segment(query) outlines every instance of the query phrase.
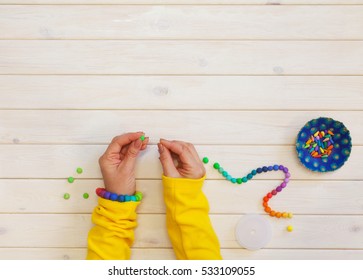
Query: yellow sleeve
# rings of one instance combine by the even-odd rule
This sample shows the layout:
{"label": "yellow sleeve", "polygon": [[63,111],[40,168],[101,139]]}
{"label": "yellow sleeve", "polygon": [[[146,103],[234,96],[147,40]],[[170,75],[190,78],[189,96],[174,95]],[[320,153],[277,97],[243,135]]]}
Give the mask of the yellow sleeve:
{"label": "yellow sleeve", "polygon": [[137,218],[136,209],[140,202],[124,202],[122,203],[99,198],[98,205],[94,210],[92,216],[92,222],[94,223],[94,227],[90,231],[88,237],[88,244],[87,259],[90,260],[102,259],[109,260],[119,260],[130,259],[130,247],[133,243],[134,239],[134,230],[137,225],[136,218]]}
{"label": "yellow sleeve", "polygon": [[164,193],[164,197],[166,208],[167,230],[177,258],[180,259],[222,259],[220,252],[220,247],[218,239],[214,231],[208,215],[209,211],[208,201],[202,191],[202,188],[205,177],[196,180],[192,179],[171,178],[163,176]]}

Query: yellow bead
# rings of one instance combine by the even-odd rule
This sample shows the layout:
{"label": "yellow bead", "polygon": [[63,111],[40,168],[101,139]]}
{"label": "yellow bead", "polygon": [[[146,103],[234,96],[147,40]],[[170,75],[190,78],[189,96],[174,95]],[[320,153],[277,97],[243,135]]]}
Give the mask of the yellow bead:
{"label": "yellow bead", "polygon": [[293,216],[293,214],[292,213],[288,213],[288,218],[292,218]]}
{"label": "yellow bead", "polygon": [[290,224],[288,227],[287,225],[287,230],[288,232],[292,232],[293,230],[293,228]]}
{"label": "yellow bead", "polygon": [[282,216],[283,218],[287,218],[288,217],[288,213],[284,212],[283,211]]}

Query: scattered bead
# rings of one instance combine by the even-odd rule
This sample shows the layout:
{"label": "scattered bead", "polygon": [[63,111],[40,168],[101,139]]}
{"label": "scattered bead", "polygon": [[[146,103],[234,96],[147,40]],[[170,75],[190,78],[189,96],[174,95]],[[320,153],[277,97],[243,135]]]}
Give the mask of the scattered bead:
{"label": "scattered bead", "polygon": [[218,163],[214,163],[213,167],[218,170],[220,168],[220,164]]}
{"label": "scattered bead", "polygon": [[67,179],[69,183],[73,183],[74,182],[74,178],[72,177],[68,177],[68,179]]}
{"label": "scattered bead", "polygon": [[203,161],[203,163],[207,164],[209,161],[210,160],[206,157],[204,157],[202,161]]}
{"label": "scattered bead", "polygon": [[141,141],[144,141],[145,140],[145,136],[143,134],[140,138]]}
{"label": "scattered bead", "polygon": [[84,199],[88,199],[89,198],[89,194],[88,193],[84,193],[83,196]]}
{"label": "scattered bead", "polygon": [[82,174],[83,173],[83,169],[79,167],[76,169],[76,171],[78,174]]}
{"label": "scattered bead", "polygon": [[293,216],[293,214],[292,213],[288,213],[288,218],[292,218]]}
{"label": "scattered bead", "polygon": [[70,198],[70,194],[69,193],[65,193],[63,197],[66,201],[67,200]]}
{"label": "scattered bead", "polygon": [[287,225],[287,230],[288,232],[292,232],[293,230],[293,228],[290,224],[288,227]]}

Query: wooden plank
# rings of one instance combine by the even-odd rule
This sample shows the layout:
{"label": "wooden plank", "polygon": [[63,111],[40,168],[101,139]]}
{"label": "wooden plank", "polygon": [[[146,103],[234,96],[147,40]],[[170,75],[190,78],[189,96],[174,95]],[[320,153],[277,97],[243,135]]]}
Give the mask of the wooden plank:
{"label": "wooden plank", "polygon": [[[78,145],[0,145],[0,178],[65,178],[74,175],[78,178],[101,178],[97,159],[105,152],[106,146]],[[276,163],[285,165],[289,168],[293,179],[312,180],[363,180],[363,173],[358,171],[363,169],[363,146],[354,146],[350,157],[344,166],[335,172],[321,173],[312,172],[303,167],[298,160],[293,146],[226,146],[222,145],[214,146],[197,146],[196,147],[201,157],[208,156],[212,162],[217,161],[234,176],[248,174],[253,168]],[[140,155],[136,169],[136,175],[138,179],[160,179],[162,172],[158,157],[157,147],[153,145]],[[256,179],[281,180],[281,175],[279,171],[270,173],[255,177]],[[209,179],[222,179],[209,163],[206,167]],[[75,170],[78,166],[82,166],[84,170],[83,176],[77,176]]]}
{"label": "wooden plank", "polygon": [[45,40],[0,40],[0,74],[125,74],[129,75],[136,74],[160,74],[175,75],[179,74],[188,75],[198,74],[209,75],[217,74],[226,75],[363,75],[363,41],[212,41],[182,41],[178,40],[170,41],[149,41],[83,40],[79,41]]}
{"label": "wooden plank", "polygon": [[[239,260],[243,259],[248,260],[263,260],[267,259],[290,260],[300,260],[304,259],[309,260],[361,260],[363,257],[363,250],[330,250],[306,249],[302,250],[290,249],[263,249],[255,251],[250,251],[243,249],[222,249],[221,253],[224,259],[229,260]],[[84,260],[86,255],[86,248],[9,248],[0,248],[0,259],[3,260]],[[133,248],[131,258],[135,260],[171,260],[175,259],[174,251],[171,249],[162,249],[148,248],[144,249],[138,248]]]}
{"label": "wooden plank", "polygon": [[98,0],[0,0],[0,4],[45,4],[49,5],[68,4],[74,5],[79,4],[86,5],[103,4],[136,5],[144,4],[153,5],[157,4],[170,5],[180,4],[189,5],[193,4],[194,5],[308,5],[335,5],[337,4],[342,5],[363,4],[363,0],[104,0],[106,1]]}
{"label": "wooden plank", "polygon": [[[273,228],[273,236],[266,248],[274,248],[278,249],[289,248],[295,249],[299,248],[304,249],[363,249],[363,241],[362,236],[363,220],[362,216],[321,216],[316,215],[312,216],[296,216],[291,220],[287,220],[268,218]],[[69,247],[86,247],[87,234],[91,226],[91,219],[90,215],[71,214],[73,215],[61,214],[54,215],[43,214],[39,215],[33,214],[24,215],[10,214],[1,214],[0,219],[0,228],[1,235],[0,246],[9,248],[14,247],[50,247],[54,248]],[[139,214],[138,219],[138,226],[135,232],[135,247],[142,248],[171,248],[167,234],[165,222],[165,215],[159,214]],[[241,216],[237,215],[211,215],[211,219],[222,248],[240,248],[234,237],[234,229]],[[287,232],[286,227],[289,223],[295,227],[293,233]]]}
{"label": "wooden plank", "polygon": [[251,40],[260,39],[289,39],[300,40],[311,39],[326,40],[337,39],[342,40],[363,39],[363,6],[343,6],[338,9],[334,6],[226,6],[152,6],[148,5],[126,6],[63,6],[43,6],[33,5],[23,6],[15,5],[13,6],[4,6],[0,11],[0,39],[247,39]]}
{"label": "wooden plank", "polygon": [[165,109],[179,109],[196,110],[200,109],[217,110],[239,110],[243,109],[252,110],[313,110],[363,110],[363,76],[287,76],[283,77],[279,76],[93,76],[91,79],[87,76],[24,76],[0,75],[0,108],[7,109]]}
{"label": "wooden plank", "polygon": [[6,144],[13,143],[24,144],[35,143],[80,144],[108,144],[114,136],[130,131],[145,131],[151,138],[151,142],[155,143],[162,137],[169,139],[181,139],[197,144],[227,144],[240,145],[244,144],[261,145],[294,145],[298,133],[308,120],[323,116],[327,116],[344,123],[354,137],[354,145],[363,145],[363,111],[336,111],[332,112],[326,111],[291,111],[287,112],[281,111],[177,111],[142,111],[70,110],[4,110],[0,112],[1,127],[0,143]]}
{"label": "wooden plank", "polygon": [[[70,184],[63,180],[21,180],[17,179],[7,180],[2,179],[0,183],[1,194],[0,199],[0,213],[90,213],[97,204],[97,197],[94,192],[97,187],[103,186],[103,182],[99,180],[76,180],[75,184]],[[303,181],[293,180],[288,186],[283,193],[270,202],[271,207],[279,211],[288,211],[297,214],[322,214],[333,215],[346,214],[363,215],[363,181]],[[240,214],[252,212],[263,213],[262,202],[262,197],[274,187],[280,184],[280,180],[254,180],[245,185],[235,187],[225,180],[206,180],[204,187],[204,192],[208,198],[211,214]],[[138,213],[165,213],[162,184],[160,180],[137,180],[137,189],[144,194],[144,200],[138,209]],[[64,193],[69,193],[72,197],[66,201],[62,198]],[[90,193],[90,199],[83,199],[84,193]]]}

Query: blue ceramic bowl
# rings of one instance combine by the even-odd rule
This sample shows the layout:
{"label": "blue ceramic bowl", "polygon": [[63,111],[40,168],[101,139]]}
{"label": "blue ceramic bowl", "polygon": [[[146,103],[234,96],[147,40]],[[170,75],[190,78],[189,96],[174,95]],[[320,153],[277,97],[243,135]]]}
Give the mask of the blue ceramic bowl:
{"label": "blue ceramic bowl", "polygon": [[350,133],[343,123],[332,119],[332,118],[321,117],[307,122],[297,135],[296,148],[299,159],[304,166],[310,170],[317,172],[327,172],[336,170],[343,166],[345,162],[350,156],[352,146],[351,141]]}

